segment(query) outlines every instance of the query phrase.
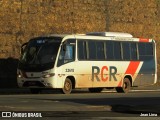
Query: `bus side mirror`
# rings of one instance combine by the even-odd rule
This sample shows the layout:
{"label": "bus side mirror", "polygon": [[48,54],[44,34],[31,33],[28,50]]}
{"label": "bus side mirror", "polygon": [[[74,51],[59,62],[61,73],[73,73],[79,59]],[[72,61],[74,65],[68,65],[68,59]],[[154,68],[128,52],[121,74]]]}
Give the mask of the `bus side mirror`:
{"label": "bus side mirror", "polygon": [[22,55],[24,51],[24,50],[26,47],[28,43],[29,42],[25,43],[21,46],[21,50],[20,51]]}

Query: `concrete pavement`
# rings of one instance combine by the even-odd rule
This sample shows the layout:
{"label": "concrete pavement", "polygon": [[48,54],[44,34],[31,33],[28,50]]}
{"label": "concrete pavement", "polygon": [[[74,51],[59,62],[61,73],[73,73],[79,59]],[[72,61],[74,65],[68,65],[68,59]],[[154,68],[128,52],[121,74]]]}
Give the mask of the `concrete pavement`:
{"label": "concrete pavement", "polygon": [[[27,88],[0,88],[0,94],[29,94],[30,92],[31,91]],[[130,92],[149,92],[160,91],[160,87],[157,83],[156,85],[148,86],[139,87],[135,87],[131,88]],[[73,90],[73,93],[78,93],[89,92],[88,89],[77,89]],[[59,91],[57,90],[45,90],[41,92],[44,93],[53,93],[51,92],[56,93]],[[104,89],[103,93],[104,92],[116,92],[115,89]]]}

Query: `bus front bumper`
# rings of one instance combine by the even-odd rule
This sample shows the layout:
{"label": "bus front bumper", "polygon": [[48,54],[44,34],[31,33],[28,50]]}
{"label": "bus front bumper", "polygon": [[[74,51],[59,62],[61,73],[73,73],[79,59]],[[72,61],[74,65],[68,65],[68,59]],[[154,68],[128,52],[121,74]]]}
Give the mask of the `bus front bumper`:
{"label": "bus front bumper", "polygon": [[54,82],[53,78],[45,79],[41,78],[35,79],[24,79],[20,78],[18,79],[17,80],[18,86],[21,88],[55,88]]}

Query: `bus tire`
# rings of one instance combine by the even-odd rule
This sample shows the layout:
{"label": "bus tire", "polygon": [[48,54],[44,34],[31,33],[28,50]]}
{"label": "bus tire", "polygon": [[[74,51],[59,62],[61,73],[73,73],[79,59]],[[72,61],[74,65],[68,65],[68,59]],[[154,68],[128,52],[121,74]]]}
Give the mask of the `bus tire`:
{"label": "bus tire", "polygon": [[104,89],[102,88],[89,88],[89,91],[92,93],[99,93]]}
{"label": "bus tire", "polygon": [[131,83],[129,79],[128,78],[124,78],[123,84],[122,87],[116,87],[116,91],[119,93],[128,93],[131,87]]}
{"label": "bus tire", "polygon": [[72,91],[72,83],[70,79],[68,78],[66,78],[64,85],[64,87],[62,89],[62,93],[65,94],[70,94]]}
{"label": "bus tire", "polygon": [[40,89],[32,88],[31,87],[30,92],[33,94],[38,94],[42,91]]}

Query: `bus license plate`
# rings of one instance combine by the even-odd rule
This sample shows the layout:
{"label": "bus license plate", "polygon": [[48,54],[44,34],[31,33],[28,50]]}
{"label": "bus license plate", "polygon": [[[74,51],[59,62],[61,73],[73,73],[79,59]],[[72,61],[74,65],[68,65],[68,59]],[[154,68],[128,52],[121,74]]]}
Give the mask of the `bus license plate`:
{"label": "bus license plate", "polygon": [[36,82],[32,82],[34,81],[27,83],[31,86],[37,85],[36,84]]}

